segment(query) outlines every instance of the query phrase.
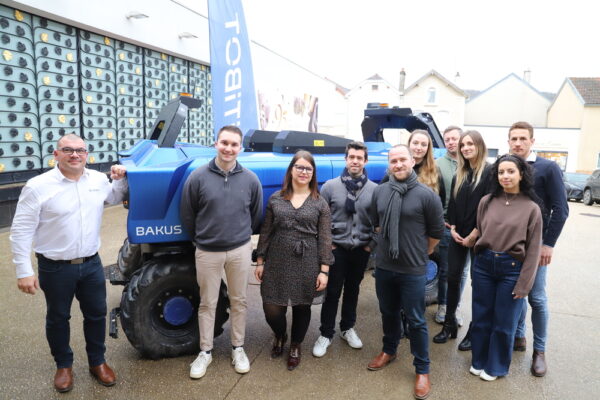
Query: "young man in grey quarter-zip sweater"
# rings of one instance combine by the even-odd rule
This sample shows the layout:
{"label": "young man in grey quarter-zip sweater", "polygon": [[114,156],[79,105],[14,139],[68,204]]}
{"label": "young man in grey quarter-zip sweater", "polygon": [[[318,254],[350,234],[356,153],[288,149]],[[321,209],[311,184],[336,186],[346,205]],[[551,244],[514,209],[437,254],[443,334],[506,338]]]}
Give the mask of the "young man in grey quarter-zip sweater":
{"label": "young man in grey quarter-zip sweater", "polygon": [[200,354],[191,365],[190,377],[194,379],[202,378],[212,360],[211,350],[213,346],[215,315],[219,295],[221,278],[224,270],[226,275],[231,306],[231,322],[232,362],[236,371],[242,374],[249,371],[250,365],[243,348],[245,335],[246,315],[246,293],[251,262],[251,234],[258,228],[262,215],[262,188],[256,175],[251,171],[241,166],[236,159],[241,150],[242,132],[237,126],[226,126],[220,129],[215,146],[218,153],[213,160],[192,172],[185,183],[181,198],[180,214],[183,225],[190,234],[196,247],[196,272],[201,295],[201,299],[198,313],[200,336]]}

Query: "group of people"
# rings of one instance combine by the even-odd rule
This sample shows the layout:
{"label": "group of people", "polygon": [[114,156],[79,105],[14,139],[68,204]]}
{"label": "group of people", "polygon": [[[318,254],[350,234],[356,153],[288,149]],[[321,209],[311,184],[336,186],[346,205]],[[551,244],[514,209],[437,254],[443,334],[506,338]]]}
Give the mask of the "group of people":
{"label": "group of people", "polygon": [[[383,328],[382,350],[366,367],[378,371],[394,360],[402,334],[401,315],[408,321],[408,336],[416,373],[414,397],[422,400],[430,395],[428,330],[425,312],[426,266],[430,258],[438,261],[440,273],[436,320],[444,325],[433,341],[440,344],[458,336],[457,310],[469,263],[472,267],[472,322],[460,349],[473,351],[470,372],[488,381],[507,374],[513,350],[525,350],[525,298],[529,293],[534,335],[533,375],[542,376],[547,372],[544,355],[548,316],[545,293],[546,266],[551,262],[553,248],[568,214],[559,166],[532,153],[533,127],[521,121],[508,129],[511,154],[499,157],[493,165],[488,164],[486,146],[479,132],[450,127],[443,134],[448,153],[435,161],[428,131],[414,130],[407,144],[389,148],[387,177],[378,185],[367,177],[368,149],[361,141],[347,144],[344,168],[340,176],[326,182],[319,193],[315,160],[309,151],[297,151],[288,166],[281,189],[269,198],[263,220],[263,193],[257,176],[237,161],[243,134],[236,126],[224,126],[217,135],[215,159],[193,171],[182,188],[181,219],[196,248],[196,272],[201,295],[199,310],[200,353],[190,366],[190,378],[203,378],[212,360],[214,323],[221,279],[225,273],[231,305],[231,358],[235,371],[243,375],[251,369],[244,347],[248,279],[251,272],[251,235],[260,230],[254,275],[259,283],[265,318],[273,333],[272,358],[282,357],[287,347],[287,369],[294,370],[302,360],[301,346],[310,325],[312,304],[321,304],[320,335],[311,349],[314,357],[324,357],[334,337],[338,305],[341,299],[340,337],[356,350],[364,346],[355,328],[360,285],[371,253],[376,252],[375,284]],[[33,294],[41,286],[47,301],[46,335],[57,366],[54,384],[59,393],[71,390],[73,354],[69,346],[69,316],[73,296],[81,303],[90,371],[103,385],[113,385],[117,379],[104,359],[106,298],[101,264],[97,254],[100,243],[98,236],[103,204],[118,202],[127,188],[124,167],[113,166],[110,184],[106,176],[85,168],[87,150],[81,137],[67,134],[58,141],[54,155],[58,163],[55,169],[30,180],[23,190],[10,234],[20,291]],[[34,275],[29,256],[33,241],[39,267],[39,282]],[[286,316],[290,306],[292,320],[289,338]],[[72,204],[79,204],[80,213],[72,213]]]}

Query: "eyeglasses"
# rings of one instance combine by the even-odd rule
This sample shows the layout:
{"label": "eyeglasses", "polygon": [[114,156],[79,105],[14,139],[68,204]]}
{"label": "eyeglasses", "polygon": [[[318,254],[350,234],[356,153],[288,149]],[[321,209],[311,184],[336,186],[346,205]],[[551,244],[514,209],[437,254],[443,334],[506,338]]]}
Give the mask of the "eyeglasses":
{"label": "eyeglasses", "polygon": [[72,155],[73,153],[77,153],[77,155],[84,155],[88,153],[87,149],[83,148],[76,148],[76,149],[68,147],[65,147],[58,150],[68,155]]}
{"label": "eyeglasses", "polygon": [[299,165],[298,164],[294,164],[294,166],[293,166],[297,172],[301,173],[312,174],[314,170],[313,169],[312,167],[308,167]]}

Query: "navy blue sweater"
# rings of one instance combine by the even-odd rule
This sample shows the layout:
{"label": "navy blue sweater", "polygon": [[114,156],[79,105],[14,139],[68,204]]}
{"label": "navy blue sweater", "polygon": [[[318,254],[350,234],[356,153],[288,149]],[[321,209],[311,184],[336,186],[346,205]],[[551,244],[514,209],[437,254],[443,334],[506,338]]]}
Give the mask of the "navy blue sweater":
{"label": "navy blue sweater", "polygon": [[537,156],[536,161],[532,163],[535,181],[534,188],[537,195],[543,202],[545,209],[542,213],[543,221],[543,244],[547,246],[554,247],[568,216],[569,212],[564,185],[562,178],[562,173],[558,165],[553,161]]}

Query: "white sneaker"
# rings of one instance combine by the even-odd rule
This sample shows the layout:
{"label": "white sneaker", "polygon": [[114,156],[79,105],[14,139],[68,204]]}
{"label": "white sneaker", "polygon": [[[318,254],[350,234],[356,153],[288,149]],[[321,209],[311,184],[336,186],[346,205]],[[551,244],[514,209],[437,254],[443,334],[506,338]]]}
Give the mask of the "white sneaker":
{"label": "white sneaker", "polygon": [[356,349],[360,349],[364,346],[361,340],[358,336],[356,332],[353,328],[348,329],[348,330],[341,332],[341,335],[342,339],[346,340],[350,346],[351,347]]}
{"label": "white sneaker", "polygon": [[463,326],[464,322],[462,313],[460,307],[456,309],[455,315],[456,321],[458,326],[461,327]]}
{"label": "white sneaker", "polygon": [[445,304],[443,305],[438,305],[438,307],[437,311],[435,315],[435,322],[439,324],[443,324],[445,320],[446,310],[446,306]]}
{"label": "white sneaker", "polygon": [[312,354],[316,357],[321,357],[325,355],[330,344],[331,344],[332,340],[328,338],[323,336],[319,336],[313,347]]}
{"label": "white sneaker", "polygon": [[206,351],[201,351],[198,356],[191,365],[190,374],[190,378],[197,379],[201,378],[205,375],[207,367],[212,361],[212,355],[209,353],[204,352]]}
{"label": "white sneaker", "polygon": [[480,376],[483,371],[482,369],[476,369],[472,366],[471,366],[469,371],[472,375],[479,376]]}
{"label": "white sneaker", "polygon": [[236,372],[242,374],[249,372],[250,368],[250,364],[249,360],[246,355],[243,347],[238,347],[234,349],[233,348],[231,356],[232,358],[232,363]]}
{"label": "white sneaker", "polygon": [[481,371],[480,375],[479,375],[482,380],[489,381],[493,381],[497,379],[497,376],[493,376],[489,375],[483,370],[484,371]]}

